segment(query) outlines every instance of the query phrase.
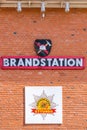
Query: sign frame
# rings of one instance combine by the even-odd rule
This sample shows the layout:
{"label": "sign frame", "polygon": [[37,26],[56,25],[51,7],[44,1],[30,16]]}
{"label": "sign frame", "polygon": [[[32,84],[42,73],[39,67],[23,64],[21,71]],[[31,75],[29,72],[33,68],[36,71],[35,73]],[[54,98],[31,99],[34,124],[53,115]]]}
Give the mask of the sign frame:
{"label": "sign frame", "polygon": [[[2,56],[0,62],[1,60],[1,66],[0,64],[2,70],[3,69],[49,69],[47,70],[53,69],[55,69],[58,70],[56,69],[61,70],[72,70],[77,69],[75,70],[80,70],[85,68],[85,58],[80,56],[48,56],[43,58],[38,56]],[[75,59],[74,60],[78,59],[82,59],[82,66],[66,66],[68,65],[64,66],[4,66],[4,60],[5,58],[10,59],[12,58],[17,59],[29,59],[29,58],[33,60],[33,59],[37,59],[39,62],[39,60],[43,60],[54,59],[52,60],[57,59],[67,59],[65,60],[73,59],[71,60]]]}
{"label": "sign frame", "polygon": [[[63,120],[62,117],[63,119],[62,103],[62,86],[25,86],[25,124],[62,124]],[[36,111],[37,108],[38,110],[38,106],[37,104],[41,105],[39,104],[43,102],[42,101],[40,101],[44,99],[49,100],[51,107],[54,112],[52,114],[52,110],[51,113],[47,113],[49,112],[47,110],[49,110],[48,108],[46,111],[46,113],[42,112],[41,114],[41,110],[44,110],[39,107],[40,108],[39,111],[40,109],[39,113],[34,113],[34,109]]]}

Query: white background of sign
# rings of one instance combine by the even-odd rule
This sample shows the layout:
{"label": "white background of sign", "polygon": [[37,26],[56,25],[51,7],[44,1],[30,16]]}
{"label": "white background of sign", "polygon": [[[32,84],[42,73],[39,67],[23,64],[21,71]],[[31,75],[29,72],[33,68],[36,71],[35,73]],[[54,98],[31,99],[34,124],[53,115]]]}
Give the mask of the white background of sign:
{"label": "white background of sign", "polygon": [[[25,124],[61,124],[62,122],[62,87],[60,86],[51,86],[53,87],[47,86],[49,87],[43,86],[44,87],[40,86],[35,86],[29,87],[31,86],[26,86],[25,89]],[[53,109],[56,109],[56,113],[53,114],[55,115],[49,114],[47,114],[44,120],[41,115],[42,114],[38,114],[34,115],[35,114],[31,112],[32,107],[33,106],[29,105],[35,102],[34,95],[38,96],[42,96],[41,95],[43,92],[44,91],[47,97],[50,96],[54,95],[53,98],[52,102],[56,103],[57,104],[55,108]]]}

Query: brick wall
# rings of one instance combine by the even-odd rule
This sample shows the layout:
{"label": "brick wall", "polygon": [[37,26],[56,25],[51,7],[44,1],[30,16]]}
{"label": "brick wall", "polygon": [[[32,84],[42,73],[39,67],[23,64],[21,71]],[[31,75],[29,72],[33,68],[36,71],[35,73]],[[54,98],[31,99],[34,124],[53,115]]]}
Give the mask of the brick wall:
{"label": "brick wall", "polygon": [[[86,65],[84,70],[0,70],[0,130],[87,130],[87,70]],[[35,56],[36,54],[34,50],[33,44],[35,39],[40,38],[38,39],[44,38],[51,39],[53,43],[53,46],[51,51],[50,56],[84,56],[87,60],[87,9],[71,9],[69,13],[65,13],[63,9],[46,9],[46,15],[45,19],[41,19],[41,14],[39,9],[25,9],[20,13],[17,12],[16,9],[7,9],[1,8],[0,11],[0,56],[18,56],[22,55],[27,56]],[[24,86],[36,86],[63,86],[63,124],[61,125],[24,125]]]}

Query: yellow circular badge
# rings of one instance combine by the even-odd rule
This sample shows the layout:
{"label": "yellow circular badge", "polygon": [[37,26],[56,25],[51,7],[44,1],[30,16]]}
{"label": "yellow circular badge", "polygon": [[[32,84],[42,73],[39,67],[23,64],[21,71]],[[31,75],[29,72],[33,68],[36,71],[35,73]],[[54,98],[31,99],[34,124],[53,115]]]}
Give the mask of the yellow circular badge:
{"label": "yellow circular badge", "polygon": [[45,98],[42,98],[38,100],[37,105],[37,109],[50,109],[51,108],[50,101],[49,100]]}

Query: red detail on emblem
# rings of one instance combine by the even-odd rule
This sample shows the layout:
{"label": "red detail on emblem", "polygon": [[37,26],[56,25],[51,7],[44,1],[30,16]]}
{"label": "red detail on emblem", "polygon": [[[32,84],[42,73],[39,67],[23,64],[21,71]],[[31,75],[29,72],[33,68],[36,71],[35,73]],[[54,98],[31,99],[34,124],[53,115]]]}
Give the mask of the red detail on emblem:
{"label": "red detail on emblem", "polygon": [[56,109],[32,109],[32,113],[38,114],[43,113],[44,114],[45,113],[49,114],[54,113],[56,113]]}

